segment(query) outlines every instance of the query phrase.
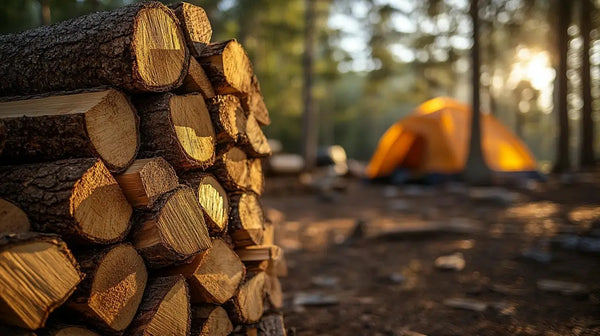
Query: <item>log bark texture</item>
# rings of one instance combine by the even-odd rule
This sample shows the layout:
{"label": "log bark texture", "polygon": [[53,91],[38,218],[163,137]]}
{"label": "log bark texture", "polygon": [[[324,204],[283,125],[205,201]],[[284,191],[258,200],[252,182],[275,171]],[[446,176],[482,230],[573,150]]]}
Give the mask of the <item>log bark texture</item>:
{"label": "log bark texture", "polygon": [[[3,76],[0,86],[0,95],[30,94],[53,91],[72,90],[107,85],[118,87],[128,91],[139,92],[149,91],[162,92],[170,90],[180,85],[186,73],[189,56],[181,30],[177,26],[178,20],[168,8],[156,2],[134,4],[109,11],[90,14],[49,26],[44,26],[17,34],[0,35],[0,72]],[[163,85],[155,85],[150,78],[144,78],[140,65],[144,60],[136,44],[136,30],[146,12],[150,16],[159,16],[168,22],[169,27],[174,30],[171,42],[162,49],[155,51],[169,54],[178,53],[177,60],[180,64],[179,74],[171,74],[176,78]],[[166,55],[149,55],[148,57],[164,57]],[[158,62],[157,67],[167,62]]]}

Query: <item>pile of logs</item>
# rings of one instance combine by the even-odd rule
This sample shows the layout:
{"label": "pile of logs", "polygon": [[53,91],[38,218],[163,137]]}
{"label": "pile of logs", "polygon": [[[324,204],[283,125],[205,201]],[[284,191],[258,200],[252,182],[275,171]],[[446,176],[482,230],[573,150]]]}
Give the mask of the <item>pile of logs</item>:
{"label": "pile of logs", "polygon": [[0,36],[0,245],[0,335],[178,335],[286,335],[281,314],[282,294],[278,277],[287,274],[282,252],[274,243],[274,224],[266,217],[259,198],[263,190],[262,159],[271,152],[261,127],[270,123],[258,81],[246,52],[236,40],[211,43],[212,29],[204,9],[185,2],[166,7],[156,2],[135,4],[112,11],[96,13],[17,34]]}

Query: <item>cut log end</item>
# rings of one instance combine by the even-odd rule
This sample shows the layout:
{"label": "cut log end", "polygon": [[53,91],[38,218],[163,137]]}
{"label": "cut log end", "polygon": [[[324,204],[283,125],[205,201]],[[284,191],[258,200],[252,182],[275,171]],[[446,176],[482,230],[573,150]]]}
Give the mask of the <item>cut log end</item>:
{"label": "cut log end", "polygon": [[233,326],[225,310],[221,306],[203,305],[201,306],[196,306],[192,308],[192,336],[228,336],[233,330]]}
{"label": "cut log end", "polygon": [[202,167],[206,167],[212,164],[214,160],[216,139],[207,108],[201,95],[187,95],[185,96],[173,96],[170,101],[170,107],[171,117],[179,143],[187,155],[199,163]]}
{"label": "cut log end", "polygon": [[190,329],[190,319],[191,315],[188,289],[185,280],[182,276],[171,276],[158,278],[149,283],[143,302],[128,334],[135,336],[150,336],[154,335],[177,336],[184,336],[189,335]]}
{"label": "cut log end", "polygon": [[250,157],[262,157],[271,155],[272,152],[269,144],[267,139],[255,117],[252,114],[247,117],[247,121],[245,129],[246,133],[246,143],[244,144],[244,148]]}
{"label": "cut log end", "polygon": [[210,248],[211,243],[201,208],[193,191],[188,187],[180,187],[162,197],[151,211],[150,218],[144,222],[134,236],[134,244],[152,267],[159,267],[183,260],[197,253]]}
{"label": "cut log end", "polygon": [[197,191],[199,203],[204,210],[204,216],[207,223],[212,234],[217,235],[225,231],[227,227],[229,212],[229,202],[227,193],[216,179],[210,175],[204,175],[199,182]]}
{"label": "cut log end", "polygon": [[0,199],[0,234],[13,233],[19,233],[28,232],[30,229],[30,224],[26,214],[18,207],[12,203],[1,198]]}
{"label": "cut log end", "polygon": [[264,191],[264,183],[265,183],[263,171],[262,163],[260,159],[253,159],[248,161],[248,171],[249,169],[248,176],[249,180],[248,185],[249,189],[258,195],[261,195]]}
{"label": "cut log end", "polygon": [[195,256],[190,263],[176,267],[170,270],[171,273],[181,273],[186,277],[190,286],[191,299],[193,303],[206,302],[218,304],[223,304],[235,294],[245,274],[245,270],[243,265],[239,258],[223,240],[219,239],[214,239],[212,248]]}
{"label": "cut log end", "polygon": [[[118,241],[122,239],[128,231],[130,226],[130,219],[133,211],[131,206],[123,194],[118,184],[104,165],[99,161],[86,171],[86,173],[75,183],[70,200],[70,210],[72,215],[80,227],[81,235],[90,241],[100,243],[109,243]],[[105,210],[110,208],[110,212]]]}
{"label": "cut log end", "polygon": [[184,2],[171,6],[171,7],[179,19],[189,46],[195,57],[199,53],[195,52],[195,45],[202,51],[205,45],[209,43],[212,37],[212,28],[206,13],[203,8]]}
{"label": "cut log end", "polygon": [[147,207],[152,206],[161,195],[174,189],[178,186],[178,178],[173,168],[163,159],[159,157],[157,158],[141,159],[137,160],[123,173],[115,177],[129,202],[134,206],[139,207]]}
{"label": "cut log end", "polygon": [[133,247],[128,244],[121,244],[110,249],[99,262],[99,266],[93,275],[90,295],[85,305],[85,311],[95,319],[100,322],[102,327],[111,331],[122,331],[130,324],[142,299],[147,279],[147,272],[143,260]]}
{"label": "cut log end", "polygon": [[275,310],[283,308],[283,295],[280,281],[276,276],[270,275],[266,275],[265,289],[267,300],[271,308],[275,309]]}
{"label": "cut log end", "polygon": [[214,90],[218,94],[231,94],[244,95],[251,91],[252,83],[253,70],[251,62],[241,44],[234,40],[229,40],[210,44],[206,46],[205,50],[199,55],[198,60],[206,71],[213,85]]}
{"label": "cut log end", "polygon": [[261,272],[250,276],[247,279],[241,286],[237,295],[233,297],[231,301],[228,302],[229,315],[235,323],[249,324],[258,322],[263,314],[264,307],[265,285],[265,273]]}
{"label": "cut log end", "polygon": [[251,245],[259,245],[263,243],[264,227],[264,216],[262,208],[257,195],[253,193],[244,193],[231,198],[232,206],[232,211],[230,217],[230,233],[235,245],[239,247]]}
{"label": "cut log end", "polygon": [[23,234],[19,235],[5,236],[0,241],[0,284],[2,284],[2,290],[0,294],[0,320],[8,324],[32,330],[42,327],[47,319],[49,313],[62,304],[75,289],[76,285],[81,281],[82,276],[74,259],[64,243],[54,235],[32,234]]}
{"label": "cut log end", "polygon": [[241,105],[239,98],[233,95],[218,95],[207,101],[210,115],[217,132],[217,140],[220,145],[223,146],[237,142],[243,135],[245,138],[245,129],[247,121],[245,113]]}
{"label": "cut log end", "polygon": [[167,91],[177,86],[182,82],[189,59],[189,52],[185,44],[185,40],[174,15],[165,7],[150,7],[140,10],[137,15],[132,44],[133,52],[136,58],[136,68],[137,76],[143,84],[143,89],[151,91]]}
{"label": "cut log end", "polygon": [[237,147],[232,147],[220,157],[216,165],[214,171],[215,174],[223,184],[224,187],[229,191],[237,191],[246,189],[248,182],[248,166],[246,153]]}
{"label": "cut log end", "polygon": [[187,93],[200,92],[205,99],[209,99],[215,96],[215,93],[211,83],[203,69],[199,63],[192,57],[190,61],[189,67],[187,75],[184,80],[182,87],[177,91]]}

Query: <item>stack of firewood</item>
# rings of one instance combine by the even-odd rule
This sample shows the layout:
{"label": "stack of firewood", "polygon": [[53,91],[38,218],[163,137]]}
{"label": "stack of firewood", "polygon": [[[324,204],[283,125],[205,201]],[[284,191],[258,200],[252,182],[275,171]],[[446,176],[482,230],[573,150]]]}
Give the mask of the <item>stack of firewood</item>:
{"label": "stack of firewood", "polygon": [[261,159],[271,152],[261,127],[271,123],[252,65],[242,46],[235,40],[211,43],[212,29],[204,9],[183,2],[169,8],[157,2],[130,5],[113,11],[96,13],[17,34],[0,36],[0,298],[0,335],[225,335],[233,333],[265,335],[284,335],[281,288],[278,277],[286,274],[282,253],[274,243],[274,227],[265,215],[259,199],[264,185]]}

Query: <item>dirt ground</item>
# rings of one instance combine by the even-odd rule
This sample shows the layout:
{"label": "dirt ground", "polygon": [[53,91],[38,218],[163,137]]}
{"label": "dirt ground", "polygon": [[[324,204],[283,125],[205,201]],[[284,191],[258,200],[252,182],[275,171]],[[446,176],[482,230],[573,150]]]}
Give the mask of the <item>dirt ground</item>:
{"label": "dirt ground", "polygon": [[[299,190],[292,178],[268,178],[264,205],[285,213],[285,218],[277,228],[277,243],[285,249],[289,275],[281,280],[286,299],[284,310],[287,327],[295,329],[297,335],[600,335],[600,253],[562,246],[557,239],[587,237],[593,243],[600,241],[600,173],[591,173],[519,188],[467,188],[457,183],[440,187],[375,185],[349,179],[346,191],[319,195]],[[464,270],[441,270],[435,266],[436,257],[462,252],[465,263]],[[542,290],[540,280],[557,280],[577,283],[571,294]],[[453,307],[454,299],[475,300],[476,310]],[[305,303],[307,297],[323,302]]]}

